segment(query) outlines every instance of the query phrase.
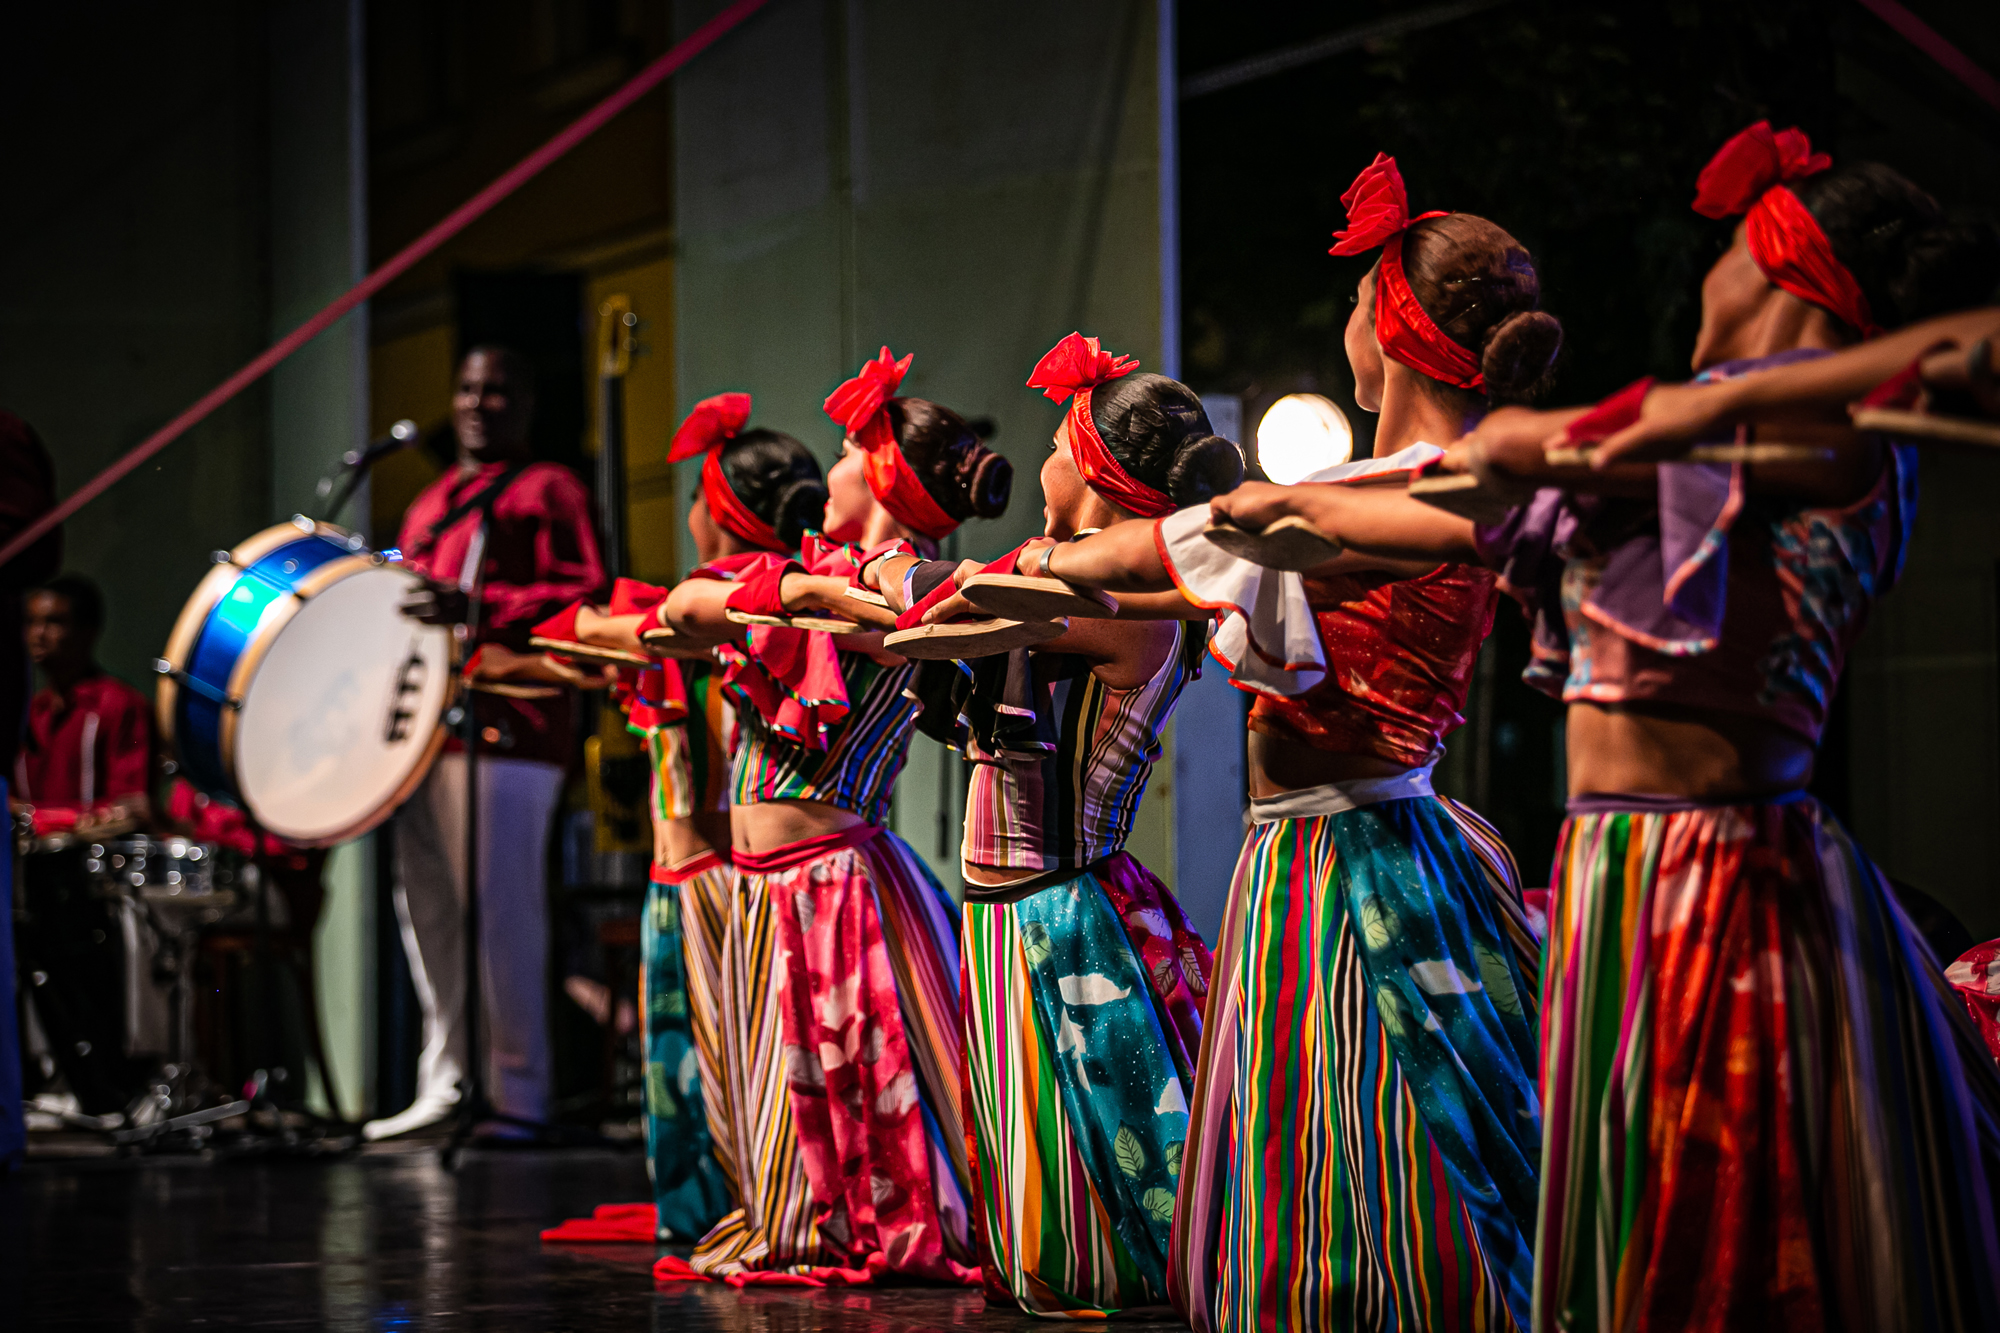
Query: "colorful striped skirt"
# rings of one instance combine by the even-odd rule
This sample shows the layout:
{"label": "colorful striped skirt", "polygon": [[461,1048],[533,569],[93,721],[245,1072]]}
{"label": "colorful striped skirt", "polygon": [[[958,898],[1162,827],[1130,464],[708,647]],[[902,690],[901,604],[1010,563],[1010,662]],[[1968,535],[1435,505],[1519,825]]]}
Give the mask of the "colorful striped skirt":
{"label": "colorful striped skirt", "polygon": [[1460,805],[1428,794],[1428,776],[1417,770],[1390,790],[1426,794],[1355,798],[1370,782],[1317,788],[1329,813],[1300,813],[1255,824],[1239,863],[1218,952],[1174,1241],[1174,1299],[1197,1330],[1505,1330],[1526,1324],[1541,1125],[1535,1083],[1538,942],[1527,923],[1513,860],[1491,827]]}
{"label": "colorful striped skirt", "polygon": [[884,1272],[960,1284],[979,1280],[969,1234],[960,1080],[963,1056],[958,1017],[957,909],[914,853],[894,833],[866,825],[759,856],[736,854],[738,877],[722,950],[719,1014],[724,1084],[732,1115],[728,1156],[736,1171],[741,1204],[701,1239],[691,1265],[699,1274],[745,1281],[766,1273],[859,1283]]}
{"label": "colorful striped skirt", "polygon": [[732,1205],[736,1196],[733,1168],[717,1149],[723,1148],[730,1117],[720,1078],[715,1006],[723,940],[722,928],[734,890],[734,871],[712,851],[671,870],[655,866],[647,894],[641,929],[641,1009],[647,1163],[655,1197],[658,1235],[661,1240],[691,1241],[703,1235]]}
{"label": "colorful striped skirt", "polygon": [[968,901],[964,909],[967,1122],[971,1126],[979,1228],[989,1256],[988,1287],[1036,1315],[1086,1317],[1166,1303],[1165,1262],[1188,1118],[1186,1102],[1212,959],[1170,893],[1136,859],[1120,852],[1077,876],[1009,901]]}
{"label": "colorful striped skirt", "polygon": [[1543,1029],[1547,1125],[1534,1315],[1537,1330],[1993,1329],[2000,1326],[2000,1254],[1993,1207],[2000,1077],[1938,965],[1876,870],[1817,801],[1803,798],[1711,808],[1621,796],[1575,802],[1557,847]]}

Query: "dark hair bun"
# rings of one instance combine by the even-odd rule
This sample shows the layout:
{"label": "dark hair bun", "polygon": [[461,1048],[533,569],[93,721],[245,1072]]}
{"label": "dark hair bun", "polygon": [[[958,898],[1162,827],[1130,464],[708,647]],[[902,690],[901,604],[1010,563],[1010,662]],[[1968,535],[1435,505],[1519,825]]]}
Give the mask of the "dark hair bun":
{"label": "dark hair bun", "polygon": [[[1490,402],[1527,401],[1548,388],[1562,337],[1561,324],[1540,309],[1539,276],[1530,253],[1513,237],[1491,221],[1471,214],[1455,213],[1414,223],[1405,236],[1403,259],[1413,296],[1446,335],[1480,359],[1485,395]],[[1447,391],[1442,381],[1427,380],[1438,391]]]}
{"label": "dark hair bun", "polygon": [[776,492],[771,522],[779,537],[787,546],[797,548],[806,532],[819,531],[823,526],[828,493],[824,484],[816,480],[801,478],[786,482]]}
{"label": "dark hair bun", "polygon": [[827,493],[818,461],[797,438],[766,428],[751,428],[724,444],[719,461],[728,487],[750,511],[772,527],[786,544],[796,547],[804,533],[822,527]]}
{"label": "dark hair bun", "polygon": [[1142,372],[1121,377],[1093,389],[1090,406],[1092,419],[1106,447],[1128,474],[1184,506],[1200,503],[1235,488],[1243,480],[1243,453],[1239,445],[1216,435],[1198,395],[1185,384],[1164,376]]}
{"label": "dark hair bun", "polygon": [[967,490],[974,516],[985,518],[999,517],[1004,513],[1010,500],[1013,472],[1012,464],[1003,455],[983,450],[974,468]]}
{"label": "dark hair bun", "polygon": [[1536,309],[1512,313],[1490,330],[1480,358],[1487,396],[1494,402],[1527,402],[1548,389],[1563,339],[1562,325],[1554,316]]}
{"label": "dark hair bun", "polygon": [[1005,511],[1011,493],[1012,467],[983,444],[976,422],[968,422],[951,409],[921,398],[890,398],[885,405],[900,451],[931,497],[948,516],[961,522],[972,517],[997,517]]}
{"label": "dark hair bun", "polygon": [[1244,459],[1239,446],[1226,438],[1210,434],[1183,442],[1176,451],[1168,471],[1167,494],[1178,506],[1183,507],[1206,503],[1215,496],[1234,490],[1244,479]]}

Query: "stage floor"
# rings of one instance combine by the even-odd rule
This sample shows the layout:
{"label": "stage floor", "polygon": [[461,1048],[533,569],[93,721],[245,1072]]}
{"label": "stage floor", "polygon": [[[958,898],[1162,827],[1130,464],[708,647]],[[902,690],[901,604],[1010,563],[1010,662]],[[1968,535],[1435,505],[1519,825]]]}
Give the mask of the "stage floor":
{"label": "stage floor", "polygon": [[[978,1292],[923,1288],[814,1291],[684,1284],[654,1289],[651,1245],[543,1245],[538,1230],[601,1203],[646,1198],[643,1161],[635,1151],[473,1152],[455,1175],[441,1170],[434,1145],[379,1145],[334,1161],[35,1160],[0,1184],[0,1326],[37,1330],[233,1328],[329,1329],[368,1333],[413,1329],[803,1333],[807,1330],[1047,1329],[1016,1312],[988,1312]],[[1176,1323],[1120,1323],[1132,1331],[1178,1328]]]}

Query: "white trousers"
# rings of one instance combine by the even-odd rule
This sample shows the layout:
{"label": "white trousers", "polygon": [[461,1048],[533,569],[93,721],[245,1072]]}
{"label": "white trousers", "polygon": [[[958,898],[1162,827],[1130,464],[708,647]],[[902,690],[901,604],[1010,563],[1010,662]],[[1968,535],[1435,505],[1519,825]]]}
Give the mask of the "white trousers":
{"label": "white trousers", "polygon": [[[487,1092],[496,1110],[536,1122],[548,1119],[551,1088],[546,1006],[549,929],[545,868],[548,833],[564,773],[553,763],[478,756],[482,1040],[488,1054]],[[395,906],[422,1016],[423,1046],[418,1065],[417,1096],[453,1101],[469,1059],[464,1011],[464,865],[466,764],[463,754],[446,753],[397,816]]]}

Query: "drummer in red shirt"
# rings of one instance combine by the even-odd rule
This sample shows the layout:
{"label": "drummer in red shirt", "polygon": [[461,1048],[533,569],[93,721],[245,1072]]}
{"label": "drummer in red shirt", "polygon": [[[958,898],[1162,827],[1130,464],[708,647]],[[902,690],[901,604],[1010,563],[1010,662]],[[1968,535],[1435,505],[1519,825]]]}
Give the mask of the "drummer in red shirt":
{"label": "drummer in red shirt", "polygon": [[[405,610],[429,623],[470,624],[474,677],[519,679],[523,672],[552,670],[528,646],[530,627],[579,599],[596,595],[605,581],[586,489],[567,468],[532,460],[529,432],[534,408],[533,372],[525,359],[505,348],[477,347],[460,363],[453,399],[457,462],[410,505],[399,537],[403,561],[430,581],[430,590]],[[548,833],[572,746],[573,695],[565,689],[545,699],[474,694],[481,735],[478,767],[483,1025],[490,1099],[503,1115],[527,1121],[546,1121],[551,1087],[545,1012],[548,927],[545,864]],[[367,1139],[388,1138],[435,1124],[451,1115],[469,1057],[463,1010],[462,882],[466,765],[455,738],[417,793],[399,810],[396,827],[397,881],[394,900],[424,1020],[416,1101],[400,1114],[364,1126]]]}
{"label": "drummer in red shirt", "polygon": [[102,596],[95,583],[81,576],[67,573],[28,593],[24,600],[25,637],[29,655],[47,684],[31,700],[22,746],[17,757],[12,794],[16,807],[30,809],[38,836],[74,830],[84,834],[105,833],[142,823],[148,818],[153,767],[151,702],[135,688],[103,671],[93,657],[104,616]]}

